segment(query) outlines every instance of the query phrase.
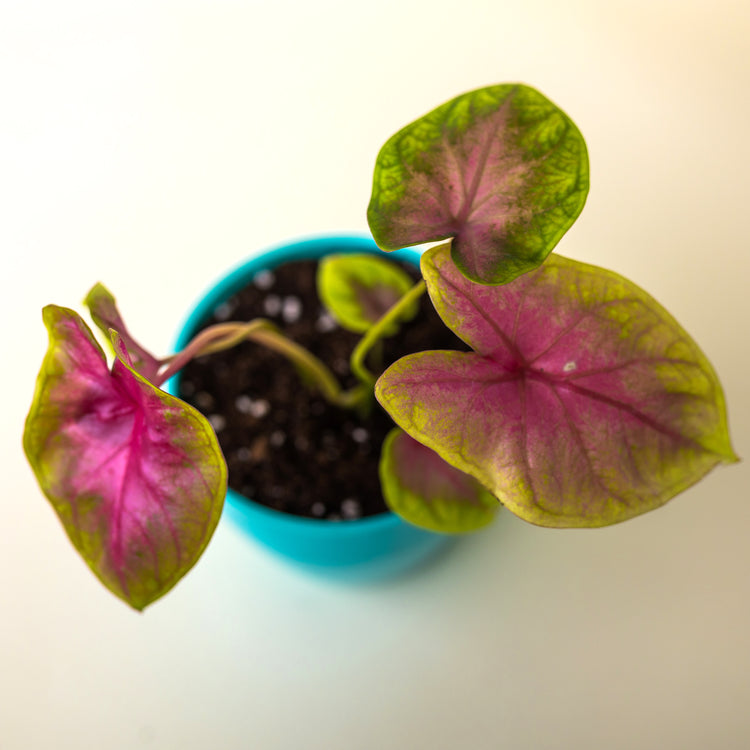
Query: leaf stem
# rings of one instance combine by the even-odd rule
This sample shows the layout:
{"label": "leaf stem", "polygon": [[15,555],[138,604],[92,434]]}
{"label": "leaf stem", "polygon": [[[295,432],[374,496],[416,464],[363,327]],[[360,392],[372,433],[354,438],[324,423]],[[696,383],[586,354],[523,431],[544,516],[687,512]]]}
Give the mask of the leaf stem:
{"label": "leaf stem", "polygon": [[247,323],[229,323],[217,324],[203,330],[179,353],[160,361],[164,367],[154,382],[158,388],[193,359],[197,357],[229,349],[246,340],[251,340],[263,345],[285,356],[306,377],[315,385],[325,399],[334,404],[346,408],[352,408],[362,397],[361,389],[344,392],[331,370],[318,358],[303,347],[283,335],[279,329],[269,321],[264,319],[256,319]]}
{"label": "leaf stem", "polygon": [[344,391],[332,371],[318,358],[306,349],[285,336],[273,323],[264,319],[257,319],[244,323],[222,323],[211,326],[199,332],[181,352],[161,360],[158,374],[152,382],[159,387],[172,377],[194,358],[229,349],[246,340],[252,340],[273,350],[287,358],[298,370],[302,376],[312,383],[329,403],[343,408],[358,409],[366,414],[374,397],[374,386],[376,378],[365,366],[364,361],[371,350],[382,341],[383,334],[412,302],[420,297],[426,289],[424,281],[420,280],[383,315],[367,332],[355,347],[350,360],[352,371],[360,381],[359,385]]}
{"label": "leaf stem", "polygon": [[407,308],[425,292],[426,288],[425,282],[422,278],[403,296],[370,328],[359,342],[353,351],[350,360],[350,366],[353,373],[362,383],[370,389],[374,388],[376,377],[366,368],[365,359],[373,347],[382,340],[383,332],[397,320],[403,311]]}

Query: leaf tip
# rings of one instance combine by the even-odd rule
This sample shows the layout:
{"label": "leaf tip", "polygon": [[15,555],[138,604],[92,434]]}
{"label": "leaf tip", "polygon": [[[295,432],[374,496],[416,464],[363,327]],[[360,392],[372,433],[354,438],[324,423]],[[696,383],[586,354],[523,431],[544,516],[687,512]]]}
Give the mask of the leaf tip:
{"label": "leaf tip", "polygon": [[89,291],[83,301],[83,303],[89,310],[92,317],[97,325],[103,329],[105,324],[104,317],[118,316],[116,305],[116,301],[114,295],[100,282],[96,282]]}
{"label": "leaf tip", "polygon": [[47,304],[42,309],[42,319],[45,326],[49,329],[53,328],[59,319],[63,317],[67,312],[71,312],[66,308],[53,304]]}
{"label": "leaf tip", "polygon": [[742,458],[736,454],[732,448],[730,447],[727,453],[723,458],[724,463],[729,464],[735,464],[741,462]]}

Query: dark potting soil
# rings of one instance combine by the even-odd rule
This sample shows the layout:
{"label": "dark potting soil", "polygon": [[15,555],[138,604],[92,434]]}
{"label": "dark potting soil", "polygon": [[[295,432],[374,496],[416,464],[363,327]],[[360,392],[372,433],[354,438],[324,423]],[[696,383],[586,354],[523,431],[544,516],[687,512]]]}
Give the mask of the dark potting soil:
{"label": "dark potting soil", "polygon": [[[376,514],[387,510],[381,495],[378,467],[382,441],[395,424],[376,402],[369,417],[361,420],[355,413],[332,406],[302,382],[294,367],[283,356],[252,342],[246,342],[232,349],[195,360],[183,369],[179,395],[203,413],[213,425],[228,465],[230,487],[243,495],[280,511],[308,517],[342,521]],[[251,284],[217,308],[206,325],[230,320],[245,321],[261,316],[275,322],[285,334],[324,361],[346,388],[357,384],[349,370],[349,357],[360,337],[339,327],[318,300],[316,286],[317,261],[297,261],[257,274]],[[420,312],[412,322],[404,324],[397,335],[384,340],[379,367],[371,361],[367,365],[377,374],[405,354],[430,349],[468,349],[441,321],[425,293],[420,300]],[[416,281],[419,273],[411,266],[403,266]]]}

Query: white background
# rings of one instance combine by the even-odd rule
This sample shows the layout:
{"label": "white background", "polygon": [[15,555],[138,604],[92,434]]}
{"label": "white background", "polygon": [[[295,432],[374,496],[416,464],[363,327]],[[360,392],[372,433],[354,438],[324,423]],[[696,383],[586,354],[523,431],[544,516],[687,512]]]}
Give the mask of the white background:
{"label": "white background", "polygon": [[21,450],[22,427],[47,341],[39,311],[48,302],[75,307],[97,279],[113,289],[132,331],[152,349],[165,354],[186,311],[209,282],[246,256],[280,240],[328,231],[364,230],[372,168],[379,146],[400,127],[462,91],[493,83],[519,81],[535,86],[571,115],[589,142],[592,190],[582,217],[559,245],[560,253],[619,270],[656,296],[695,337],[714,364],[725,386],[735,450],[750,457],[748,200],[750,89],[750,5],[742,0],[536,0],[237,2],[0,3],[0,246],[2,250],[2,493],[0,523],[0,750],[252,748],[264,750],[412,749],[739,750],[750,747],[750,476],[746,463],[719,469],[661,510],[597,532],[536,529],[505,513],[492,528],[463,542],[433,566],[390,584],[352,587],[300,575],[222,524],[202,561],[170,595],[140,616],[108,594],[78,558],[34,482]]}

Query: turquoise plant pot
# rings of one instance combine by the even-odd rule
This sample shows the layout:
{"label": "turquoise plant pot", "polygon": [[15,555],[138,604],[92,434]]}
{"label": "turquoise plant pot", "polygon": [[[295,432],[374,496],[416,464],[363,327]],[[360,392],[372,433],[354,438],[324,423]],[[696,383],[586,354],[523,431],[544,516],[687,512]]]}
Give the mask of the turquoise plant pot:
{"label": "turquoise plant pot", "polygon": [[[306,518],[288,514],[266,507],[228,488],[224,513],[236,527],[249,534],[277,553],[311,570],[323,572],[339,578],[358,579],[376,579],[392,576],[413,567],[431,557],[446,544],[450,537],[426,531],[408,524],[389,512],[354,520],[335,521]],[[327,254],[363,252],[382,254],[371,238],[333,235],[295,241],[270,248],[236,267],[209,289],[190,314],[179,332],[175,347],[176,351],[182,350],[220,304],[247,285],[258,272],[272,269],[287,261],[319,258]],[[391,253],[389,257],[419,265],[419,253],[409,249]],[[169,392],[179,396],[179,374],[168,383]]]}

